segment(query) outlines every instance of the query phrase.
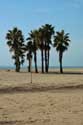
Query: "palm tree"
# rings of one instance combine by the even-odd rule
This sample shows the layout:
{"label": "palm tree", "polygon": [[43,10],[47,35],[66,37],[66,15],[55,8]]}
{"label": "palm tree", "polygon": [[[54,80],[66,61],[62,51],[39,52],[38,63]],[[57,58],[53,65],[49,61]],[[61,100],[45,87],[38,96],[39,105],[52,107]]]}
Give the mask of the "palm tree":
{"label": "palm tree", "polygon": [[27,43],[27,45],[25,45],[25,50],[24,48],[25,52],[27,52],[27,53],[26,56],[27,54],[27,59],[29,63],[28,68],[28,72],[31,72],[32,62],[32,56],[33,48],[32,41],[29,40]]}
{"label": "palm tree", "polygon": [[61,32],[56,32],[56,36],[54,38],[54,47],[56,47],[56,49],[59,53],[59,57],[60,67],[60,73],[63,73],[62,62],[63,54],[68,48],[70,40],[69,37],[69,33],[66,33],[66,35],[63,29]]}
{"label": "palm tree", "polygon": [[31,40],[32,42],[33,48],[32,52],[33,50],[34,58],[35,68],[35,72],[38,73],[37,60],[37,55],[38,43],[38,31],[36,30],[34,30],[30,32],[29,35],[28,40]]}
{"label": "palm tree", "polygon": [[44,73],[44,47],[45,49],[44,40],[44,32],[42,28],[40,26],[39,31],[39,46],[41,53],[41,72]]}
{"label": "palm tree", "polygon": [[49,24],[46,24],[42,26],[44,34],[44,38],[45,50],[45,71],[48,72],[49,64],[50,48],[51,43],[52,45],[52,37],[54,34],[54,27],[53,26]]}
{"label": "palm tree", "polygon": [[24,63],[24,52],[22,48],[23,48],[24,44],[24,38],[21,30],[20,30],[16,27],[14,28],[11,30],[10,29],[6,35],[7,43],[7,44],[9,47],[10,48],[10,52],[13,52],[12,58],[15,60],[15,63],[14,63],[16,67],[16,72],[19,72],[20,70],[20,65]]}

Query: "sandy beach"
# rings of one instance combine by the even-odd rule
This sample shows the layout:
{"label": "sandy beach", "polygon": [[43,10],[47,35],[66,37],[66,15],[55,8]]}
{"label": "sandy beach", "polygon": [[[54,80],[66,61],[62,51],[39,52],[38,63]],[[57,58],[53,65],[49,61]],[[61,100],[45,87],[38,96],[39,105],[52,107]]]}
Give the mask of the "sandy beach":
{"label": "sandy beach", "polygon": [[64,70],[64,74],[59,74],[58,68],[57,70],[51,70],[48,74],[44,74],[38,73],[39,74],[32,73],[32,84],[31,81],[31,74],[24,71],[19,72],[21,73],[16,73],[15,71],[11,70],[0,70],[0,125],[83,125],[83,69],[66,69]]}

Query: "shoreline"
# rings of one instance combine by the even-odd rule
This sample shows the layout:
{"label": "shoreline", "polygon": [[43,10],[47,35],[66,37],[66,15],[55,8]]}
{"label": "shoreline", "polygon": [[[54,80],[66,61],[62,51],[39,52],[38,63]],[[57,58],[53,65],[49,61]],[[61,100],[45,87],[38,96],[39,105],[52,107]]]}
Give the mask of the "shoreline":
{"label": "shoreline", "polygon": [[[83,66],[63,66],[63,69],[83,69]],[[15,69],[15,67],[13,66],[0,66],[0,70],[3,69],[3,70],[8,69]],[[59,69],[61,67],[57,66],[50,66],[49,69]],[[27,66],[23,66],[23,67],[20,68],[22,69],[27,69]],[[38,69],[41,69],[41,66],[38,66]],[[35,69],[34,65],[33,67],[32,65],[32,69]]]}

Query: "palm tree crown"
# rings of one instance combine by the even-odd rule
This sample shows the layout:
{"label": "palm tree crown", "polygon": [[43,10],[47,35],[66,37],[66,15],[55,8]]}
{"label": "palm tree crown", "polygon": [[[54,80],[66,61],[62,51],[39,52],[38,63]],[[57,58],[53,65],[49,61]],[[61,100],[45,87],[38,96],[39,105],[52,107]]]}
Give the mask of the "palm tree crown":
{"label": "palm tree crown", "polygon": [[63,52],[67,50],[69,45],[70,40],[69,37],[69,33],[66,33],[66,35],[63,29],[61,32],[56,32],[56,36],[54,38],[54,47],[56,47],[56,49],[59,53],[59,57],[60,67],[60,72],[63,73],[62,66],[62,62]]}
{"label": "palm tree crown", "polygon": [[18,73],[20,69],[20,65],[24,63],[24,52],[22,48],[23,48],[24,44],[24,38],[22,34],[22,31],[20,30],[16,27],[14,28],[12,29],[14,30],[9,30],[7,34],[6,35],[6,39],[8,40],[7,43],[8,47],[9,45],[10,51],[11,52],[13,52],[13,56],[11,57],[15,60],[16,70]]}
{"label": "palm tree crown", "polygon": [[70,40],[69,37],[69,33],[66,33],[66,35],[63,29],[61,32],[56,32],[56,36],[54,36],[54,47],[56,47],[56,50],[59,51],[63,52],[68,49],[69,44]]}
{"label": "palm tree crown", "polygon": [[44,42],[45,46],[44,44],[45,48],[45,71],[48,72],[49,64],[50,50],[51,47],[50,46],[52,43],[52,37],[54,34],[54,27],[53,26],[49,24],[46,24],[42,26],[42,27],[44,34]]}
{"label": "palm tree crown", "polygon": [[37,52],[39,40],[39,34],[38,30],[34,30],[29,33],[29,38],[28,36],[27,40],[32,42],[32,47],[30,48],[34,55],[34,59],[35,67],[35,72],[37,73],[38,72],[37,63]]}

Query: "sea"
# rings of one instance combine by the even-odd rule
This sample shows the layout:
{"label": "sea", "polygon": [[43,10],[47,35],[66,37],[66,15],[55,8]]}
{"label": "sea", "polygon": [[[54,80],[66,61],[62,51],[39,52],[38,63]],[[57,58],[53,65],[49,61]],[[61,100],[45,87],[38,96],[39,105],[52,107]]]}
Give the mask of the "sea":
{"label": "sea", "polygon": [[[79,69],[83,68],[83,66],[63,66],[64,69],[69,69],[74,68],[75,69]],[[0,66],[0,69],[6,70],[11,69],[15,69],[15,66]],[[50,66],[49,69],[59,69],[59,66]],[[27,69],[27,66],[23,66],[23,67],[20,68],[22,69]],[[34,66],[32,66],[33,71],[34,70]],[[42,69],[40,68],[42,67],[38,66],[39,69]]]}

